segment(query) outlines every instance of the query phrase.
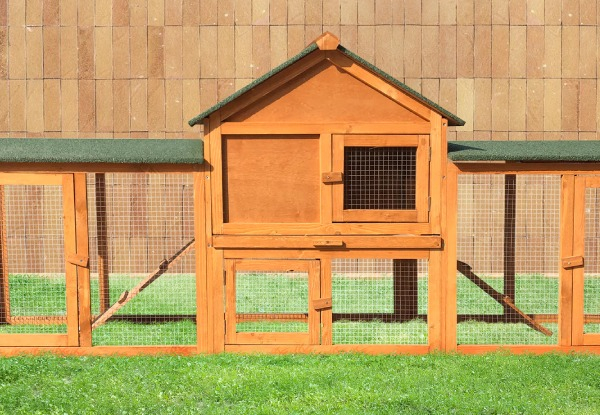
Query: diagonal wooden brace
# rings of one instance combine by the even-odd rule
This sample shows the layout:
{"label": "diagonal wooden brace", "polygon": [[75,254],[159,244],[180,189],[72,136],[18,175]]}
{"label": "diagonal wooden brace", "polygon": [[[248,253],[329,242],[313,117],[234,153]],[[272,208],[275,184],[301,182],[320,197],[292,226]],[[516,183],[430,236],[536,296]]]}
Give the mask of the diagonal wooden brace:
{"label": "diagonal wooden brace", "polygon": [[526,324],[535,330],[547,336],[552,336],[552,332],[537,322],[517,307],[509,296],[506,296],[496,290],[474,273],[469,265],[461,261],[457,261],[457,270],[501,305],[506,306],[513,310],[523,321]]}
{"label": "diagonal wooden brace", "polygon": [[133,288],[129,291],[125,291],[120,295],[119,299],[95,320],[92,324],[92,330],[100,326],[110,319],[114,314],[140,293],[168,270],[172,266],[178,262],[186,254],[193,248],[195,241],[193,238],[187,244],[168,259],[163,260],[159,265],[158,268],[148,275]]}

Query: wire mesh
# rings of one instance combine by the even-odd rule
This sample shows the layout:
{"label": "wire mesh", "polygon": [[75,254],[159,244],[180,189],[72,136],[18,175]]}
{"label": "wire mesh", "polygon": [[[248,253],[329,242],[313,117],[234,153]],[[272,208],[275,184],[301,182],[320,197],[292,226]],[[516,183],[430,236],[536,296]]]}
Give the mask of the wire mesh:
{"label": "wire mesh", "polygon": [[598,188],[592,188],[588,187],[585,191],[585,223],[584,256],[585,260],[584,265],[584,333],[600,333],[600,244],[600,192]]}
{"label": "wire mesh", "polygon": [[0,313],[0,333],[66,333],[66,282],[64,258],[64,236],[62,186],[56,185],[0,185],[0,197],[2,208],[2,245],[6,251],[2,254],[1,269],[2,279]]}
{"label": "wire mesh", "polygon": [[428,288],[428,264],[426,260],[406,259],[332,259],[333,344],[428,344],[427,320]]}
{"label": "wire mesh", "polygon": [[191,174],[164,174],[131,173],[123,174],[88,175],[88,206],[90,245],[91,306],[94,319],[92,338],[94,345],[183,345],[196,343],[196,299],[194,234],[193,195],[193,179]]}
{"label": "wire mesh", "polygon": [[404,210],[416,209],[416,147],[352,147],[344,147],[344,209]]}
{"label": "wire mesh", "polygon": [[260,271],[237,271],[235,277],[236,299],[236,332],[308,332],[308,302],[309,280],[308,272],[296,271]]}
{"label": "wire mesh", "polygon": [[559,239],[560,175],[459,175],[458,194],[458,245],[457,306],[458,316],[457,339],[459,344],[557,344]]}

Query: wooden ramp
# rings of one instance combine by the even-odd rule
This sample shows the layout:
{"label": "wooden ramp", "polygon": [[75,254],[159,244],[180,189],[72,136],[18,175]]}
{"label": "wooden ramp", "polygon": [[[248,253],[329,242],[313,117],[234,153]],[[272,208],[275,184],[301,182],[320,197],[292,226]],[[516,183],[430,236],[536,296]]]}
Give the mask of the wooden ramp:
{"label": "wooden ramp", "polygon": [[158,268],[149,274],[133,288],[129,291],[125,291],[120,295],[119,299],[95,320],[92,324],[92,330],[100,326],[110,319],[114,314],[156,280],[172,266],[181,260],[194,246],[195,240],[191,239],[188,243],[168,259],[163,260],[159,265]]}
{"label": "wooden ramp", "polygon": [[547,336],[552,336],[552,331],[551,331],[535,321],[535,320],[518,308],[510,297],[497,291],[474,273],[469,265],[461,261],[457,261],[457,270],[463,275],[476,285],[497,302],[503,306],[509,309],[522,320],[522,322],[537,331]]}

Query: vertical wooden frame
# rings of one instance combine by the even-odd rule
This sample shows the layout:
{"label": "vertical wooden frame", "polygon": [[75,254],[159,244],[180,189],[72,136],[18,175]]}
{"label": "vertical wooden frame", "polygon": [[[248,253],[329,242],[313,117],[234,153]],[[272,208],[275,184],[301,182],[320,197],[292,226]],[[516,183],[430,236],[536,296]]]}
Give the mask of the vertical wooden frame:
{"label": "vertical wooden frame", "polygon": [[[574,205],[575,175],[563,175],[561,179],[560,212],[560,252],[559,257],[562,258],[573,256],[574,216]],[[560,346],[570,346],[572,343],[573,296],[573,270],[563,268],[560,262],[558,263],[559,271],[559,304],[558,327],[558,341]]]}
{"label": "vertical wooden frame", "polygon": [[[65,257],[77,254],[76,226],[75,193],[74,178],[72,174],[64,174],[62,178],[63,206],[64,218],[64,243]],[[77,276],[77,265],[76,265],[65,260],[66,288],[67,328],[67,346],[79,346],[79,336],[78,305],[79,307]]]}
{"label": "vertical wooden frame", "polygon": [[443,350],[444,336],[443,306],[443,270],[442,266],[443,262],[443,254],[441,250],[432,250],[429,257],[428,296],[428,312],[427,316],[428,328],[428,341],[430,350]]}
{"label": "vertical wooden frame", "polygon": [[104,313],[111,306],[109,294],[109,271],[110,267],[109,262],[108,229],[108,218],[106,192],[106,177],[104,173],[94,173],[96,225],[97,243],[98,284],[99,296],[99,310],[100,314]]}
{"label": "vertical wooden frame", "polygon": [[457,238],[458,183],[458,170],[453,163],[448,163],[445,184],[444,201],[442,209],[442,235],[444,239],[444,265],[445,269],[444,282],[444,305],[443,303],[445,343],[444,351],[455,351],[457,346]]}
{"label": "vertical wooden frame", "polygon": [[[574,180],[573,205],[573,214],[572,239],[572,256],[584,256],[585,250],[584,242],[585,238],[585,177],[576,176]],[[572,277],[572,330],[571,339],[573,345],[584,345],[584,267],[579,267],[570,270]],[[576,234],[574,229],[578,229]]]}
{"label": "vertical wooden frame", "polygon": [[87,186],[86,173],[75,173],[74,178],[75,218],[77,253],[78,257],[87,259],[84,264],[77,265],[77,278],[79,321],[79,346],[86,347],[92,346],[91,311],[91,302],[89,262],[89,244],[88,221]]}
{"label": "vertical wooden frame", "polygon": [[[425,161],[428,166],[428,171],[420,173],[426,175],[429,179],[429,190],[428,195],[431,199],[429,212],[419,212],[419,222],[426,222],[428,219],[431,224],[431,233],[436,234],[441,234],[442,211],[442,202],[444,189],[442,183],[446,169],[447,155],[447,120],[442,118],[437,112],[431,111],[430,120],[431,129],[428,144],[431,149],[431,154],[430,159]],[[428,214],[428,218],[423,215]],[[425,157],[429,157],[428,153]],[[424,203],[428,203],[427,199]]]}
{"label": "vertical wooden frame", "polygon": [[195,249],[196,253],[195,258],[196,298],[196,315],[197,347],[199,353],[207,353],[209,350],[208,319],[207,300],[207,278],[206,261],[207,255],[205,237],[206,226],[205,215],[205,171],[193,173],[194,199],[194,227]]}
{"label": "vertical wooden frame", "polygon": [[309,344],[314,345],[320,344],[321,340],[320,313],[313,306],[314,301],[320,298],[320,282],[321,278],[320,267],[320,263],[316,259],[308,262],[308,277],[309,281],[308,294],[308,318],[309,340]]}
{"label": "vertical wooden frame", "polygon": [[[320,184],[321,192],[321,225],[330,225],[333,220],[332,194],[333,190],[337,184],[331,185],[323,183]],[[332,134],[320,134],[320,156],[321,174],[332,171]]]}
{"label": "vertical wooden frame", "polygon": [[[320,269],[321,279],[320,290],[321,298],[332,298],[332,262],[331,258],[324,258],[320,260]],[[321,310],[320,314],[321,334],[321,345],[333,345],[333,316],[332,307]]]}

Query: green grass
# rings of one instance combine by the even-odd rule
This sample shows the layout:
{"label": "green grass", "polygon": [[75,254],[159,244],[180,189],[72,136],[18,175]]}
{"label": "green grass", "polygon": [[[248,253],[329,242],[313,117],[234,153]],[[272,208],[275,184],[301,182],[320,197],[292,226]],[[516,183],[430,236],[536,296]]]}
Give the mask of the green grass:
{"label": "green grass", "polygon": [[600,412],[600,357],[584,355],[513,356],[498,353],[475,356],[433,354],[425,356],[369,356],[354,354],[326,356],[300,356],[228,355],[185,357],[102,357],[66,358],[53,356],[0,358],[0,414],[29,414],[292,414],[554,414],[592,415]]}

